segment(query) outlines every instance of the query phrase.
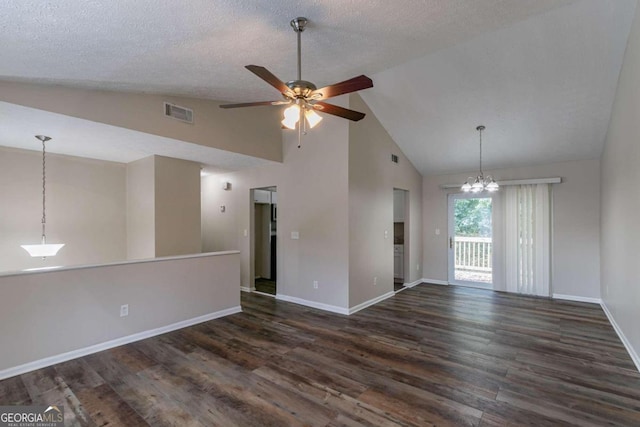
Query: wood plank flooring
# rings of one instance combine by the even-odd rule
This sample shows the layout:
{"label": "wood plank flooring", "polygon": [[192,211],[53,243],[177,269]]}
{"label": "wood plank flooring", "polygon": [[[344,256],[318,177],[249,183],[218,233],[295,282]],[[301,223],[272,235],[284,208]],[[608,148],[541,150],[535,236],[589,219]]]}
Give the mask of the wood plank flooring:
{"label": "wood plank flooring", "polygon": [[595,305],[524,297],[469,288],[419,285],[349,317],[327,313],[253,294],[243,294],[242,303],[245,312],[0,381],[0,404],[64,404],[68,426],[432,426],[575,425],[579,426],[640,425],[640,376],[601,309]]}
{"label": "wood plank flooring", "polygon": [[276,282],[270,279],[256,278],[255,281],[255,289],[256,291],[273,295],[276,295]]}

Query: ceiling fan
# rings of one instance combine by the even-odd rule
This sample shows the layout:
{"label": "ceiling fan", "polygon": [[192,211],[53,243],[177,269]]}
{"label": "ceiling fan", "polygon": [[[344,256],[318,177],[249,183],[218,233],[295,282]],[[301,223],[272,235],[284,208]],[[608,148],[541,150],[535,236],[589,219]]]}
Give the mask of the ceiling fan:
{"label": "ceiling fan", "polygon": [[373,87],[373,83],[371,79],[363,75],[341,82],[318,89],[312,82],[302,80],[301,73],[301,34],[309,21],[303,17],[299,17],[290,21],[290,25],[297,34],[297,79],[284,83],[264,67],[253,65],[246,65],[247,69],[281,92],[283,100],[220,105],[221,108],[232,108],[274,105],[290,105],[284,112],[283,126],[294,130],[298,124],[299,147],[301,133],[306,131],[307,122],[311,129],[323,119],[316,111],[348,119],[357,122],[365,117],[363,113],[324,102],[328,98],[350,93]]}

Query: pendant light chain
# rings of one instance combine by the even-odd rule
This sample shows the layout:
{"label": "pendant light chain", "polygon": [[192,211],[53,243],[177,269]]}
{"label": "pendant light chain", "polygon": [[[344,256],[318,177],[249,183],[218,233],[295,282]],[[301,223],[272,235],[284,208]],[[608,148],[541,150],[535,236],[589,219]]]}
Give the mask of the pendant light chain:
{"label": "pendant light chain", "polygon": [[42,204],[43,208],[42,221],[42,240],[45,244],[45,235],[46,213],[46,167],[45,144],[45,140],[42,140],[42,167],[43,171],[42,182]]}
{"label": "pendant light chain", "polygon": [[46,144],[47,141],[51,140],[50,137],[42,135],[35,135],[35,138],[42,142],[42,214],[41,225],[42,229],[41,244],[32,245],[34,244],[20,245],[33,257],[39,257],[44,260],[48,257],[55,256],[58,252],[65,244],[47,244],[45,231],[46,223]]}

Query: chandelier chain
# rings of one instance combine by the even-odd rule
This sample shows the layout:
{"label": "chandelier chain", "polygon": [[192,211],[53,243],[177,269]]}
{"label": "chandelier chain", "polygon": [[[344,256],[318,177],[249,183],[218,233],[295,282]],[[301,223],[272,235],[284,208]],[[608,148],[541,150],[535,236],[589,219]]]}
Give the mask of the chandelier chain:
{"label": "chandelier chain", "polygon": [[479,155],[480,163],[479,167],[480,171],[480,177],[484,178],[483,177],[482,164],[482,129],[479,130],[480,148],[480,157]]}

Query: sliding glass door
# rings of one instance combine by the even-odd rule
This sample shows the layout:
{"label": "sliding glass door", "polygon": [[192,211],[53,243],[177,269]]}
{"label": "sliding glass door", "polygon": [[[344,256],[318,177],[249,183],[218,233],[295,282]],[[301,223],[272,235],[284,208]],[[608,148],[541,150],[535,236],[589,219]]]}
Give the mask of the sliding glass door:
{"label": "sliding glass door", "polygon": [[495,249],[493,227],[494,200],[493,195],[485,194],[450,194],[448,203],[449,229],[449,269],[448,280],[450,284],[479,287],[493,290]]}

